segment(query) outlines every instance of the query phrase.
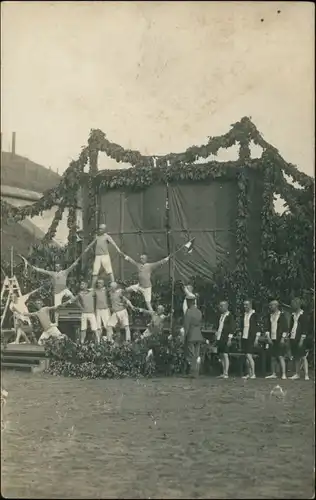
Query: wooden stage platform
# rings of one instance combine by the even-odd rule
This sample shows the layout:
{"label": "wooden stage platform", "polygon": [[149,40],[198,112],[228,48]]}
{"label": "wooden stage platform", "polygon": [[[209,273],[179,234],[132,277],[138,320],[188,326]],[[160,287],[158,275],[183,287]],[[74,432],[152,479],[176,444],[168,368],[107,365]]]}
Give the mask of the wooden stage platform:
{"label": "wooden stage platform", "polygon": [[37,373],[44,371],[49,366],[49,361],[46,357],[44,347],[34,344],[29,344],[25,343],[17,344],[10,343],[5,345],[1,344],[1,369],[12,369]]}

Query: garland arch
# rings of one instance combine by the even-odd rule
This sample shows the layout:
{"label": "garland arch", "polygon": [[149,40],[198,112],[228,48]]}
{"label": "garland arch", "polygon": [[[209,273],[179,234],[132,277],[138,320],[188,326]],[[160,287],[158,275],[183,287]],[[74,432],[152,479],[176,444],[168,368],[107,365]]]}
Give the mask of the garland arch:
{"label": "garland arch", "polygon": [[[236,179],[238,187],[237,201],[236,254],[236,267],[233,274],[235,282],[240,284],[235,288],[237,303],[241,301],[240,290],[249,288],[249,278],[247,270],[248,242],[247,222],[248,216],[248,182],[247,173],[249,169],[263,172],[263,201],[261,217],[262,240],[261,245],[260,271],[257,276],[266,295],[278,293],[278,285],[270,286],[269,281],[276,282],[275,274],[279,268],[288,274],[288,280],[294,279],[293,265],[298,267],[296,275],[300,275],[302,288],[313,288],[312,274],[313,270],[314,179],[300,171],[292,164],[285,161],[274,146],[266,142],[248,116],[233,124],[227,133],[221,136],[209,137],[206,144],[199,146],[191,146],[184,152],[153,156],[143,155],[138,151],[128,150],[119,145],[109,141],[104,133],[98,129],[91,130],[87,146],[83,147],[77,160],[71,161],[57,186],[45,192],[40,200],[31,205],[17,208],[1,200],[1,209],[2,221],[9,223],[22,221],[25,217],[33,217],[58,205],[54,218],[42,243],[48,243],[54,238],[59,223],[66,208],[69,209],[67,223],[69,230],[68,243],[70,247],[76,242],[76,216],[77,196],[82,180],[86,175],[83,170],[89,164],[88,180],[90,207],[88,207],[89,219],[95,222],[95,199],[100,185],[108,190],[118,188],[143,189],[157,182],[163,182],[189,180],[198,181],[222,177]],[[237,161],[195,163],[201,158],[206,159],[212,155],[216,156],[220,148],[227,149],[236,144],[240,145]],[[97,167],[98,155],[101,152],[120,163],[129,163],[133,168],[122,170],[105,170],[99,173]],[[281,250],[278,233],[283,231],[283,235],[295,227],[299,232],[303,245],[288,238]],[[276,193],[284,200],[288,208],[284,215],[276,214],[273,204]],[[251,159],[250,143],[260,146],[263,151],[261,158]],[[284,174],[300,185],[299,189],[288,183]]]}

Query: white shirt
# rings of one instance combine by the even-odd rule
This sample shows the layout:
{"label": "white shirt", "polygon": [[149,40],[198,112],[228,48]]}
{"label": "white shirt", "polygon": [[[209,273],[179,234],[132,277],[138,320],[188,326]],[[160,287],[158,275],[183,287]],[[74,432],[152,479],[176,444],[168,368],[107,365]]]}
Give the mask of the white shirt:
{"label": "white shirt", "polygon": [[25,313],[26,314],[29,312],[27,307],[26,304],[27,299],[29,298],[27,294],[26,296],[19,296],[17,302],[11,302],[9,307],[11,311],[13,311],[13,306],[15,310],[15,314],[20,314],[22,317]]}
{"label": "white shirt", "polygon": [[276,340],[277,338],[277,328],[278,322],[281,312],[279,311],[276,312],[270,315],[271,327],[271,340]]}
{"label": "white shirt", "polygon": [[295,339],[297,330],[299,317],[303,314],[303,310],[300,310],[300,311],[292,313],[293,319],[294,320],[292,329],[290,334],[290,338],[293,339]]}
{"label": "white shirt", "polygon": [[253,315],[255,311],[253,310],[252,310],[248,312],[245,312],[244,317],[244,325],[242,338],[244,339],[248,339],[249,334],[250,320],[251,316]]}
{"label": "white shirt", "polygon": [[24,315],[29,313],[28,308],[26,305],[26,301],[28,300],[29,296],[28,294],[23,296],[18,297],[18,298],[17,302],[11,302],[9,306],[10,309],[13,313],[16,320],[20,320],[29,323],[27,324],[31,324],[30,318]]}
{"label": "white shirt", "polygon": [[219,340],[221,337],[222,332],[224,324],[225,318],[230,314],[229,311],[226,311],[226,312],[222,314],[220,318],[219,323],[218,329],[216,335],[216,340]]}

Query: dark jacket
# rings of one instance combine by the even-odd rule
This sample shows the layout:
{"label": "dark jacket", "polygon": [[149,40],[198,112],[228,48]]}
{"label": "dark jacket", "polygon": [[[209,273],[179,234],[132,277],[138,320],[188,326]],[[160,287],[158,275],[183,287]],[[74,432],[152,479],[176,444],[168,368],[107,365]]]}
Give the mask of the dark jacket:
{"label": "dark jacket", "polygon": [[[300,340],[302,335],[304,335],[308,336],[309,332],[309,327],[310,325],[308,316],[306,312],[303,312],[300,316],[298,320],[297,330],[296,331],[295,340],[298,341]],[[291,331],[293,327],[294,323],[294,318],[292,313],[290,319],[289,334],[289,338],[291,338]]]}
{"label": "dark jacket", "polygon": [[[284,313],[282,312],[281,311],[277,324],[277,332],[276,341],[280,341],[282,337],[283,332],[284,333],[288,334],[289,330],[289,327],[288,322]],[[270,314],[266,317],[265,324],[265,332],[269,332],[271,339],[271,321]]]}
{"label": "dark jacket", "polygon": [[[248,341],[254,342],[256,337],[257,332],[261,330],[259,330],[258,321],[258,317],[256,312],[255,312],[251,315],[249,323]],[[244,316],[243,314],[241,321],[241,339],[243,335],[244,325]]]}
{"label": "dark jacket", "polygon": [[[222,341],[227,342],[228,338],[229,335],[233,335],[235,332],[236,327],[235,320],[231,312],[229,312],[228,316],[225,317],[224,323],[220,339],[218,340],[222,342]],[[220,317],[219,315],[217,322],[217,330],[219,327]]]}
{"label": "dark jacket", "polygon": [[204,341],[204,337],[203,337],[201,332],[202,320],[202,314],[200,310],[196,307],[190,307],[186,312],[184,319],[185,342],[200,342]]}

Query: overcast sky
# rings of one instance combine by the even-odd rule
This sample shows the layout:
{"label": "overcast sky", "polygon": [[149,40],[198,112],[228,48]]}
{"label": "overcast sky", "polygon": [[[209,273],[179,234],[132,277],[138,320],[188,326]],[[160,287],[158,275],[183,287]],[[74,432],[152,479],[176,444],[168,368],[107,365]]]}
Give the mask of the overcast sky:
{"label": "overcast sky", "polygon": [[266,139],[278,148],[285,159],[297,164],[301,170],[313,175],[314,164],[314,4],[306,2],[94,2],[2,2],[1,54],[2,58],[2,119],[3,149],[10,149],[12,131],[17,131],[17,152],[62,173],[71,159],[77,157],[81,146],[85,145],[91,128],[101,128],[109,139],[125,147],[139,150],[145,154],[160,154],[182,151],[193,144],[203,144],[209,135],[219,135],[227,132],[231,124],[245,115],[250,116]]}

